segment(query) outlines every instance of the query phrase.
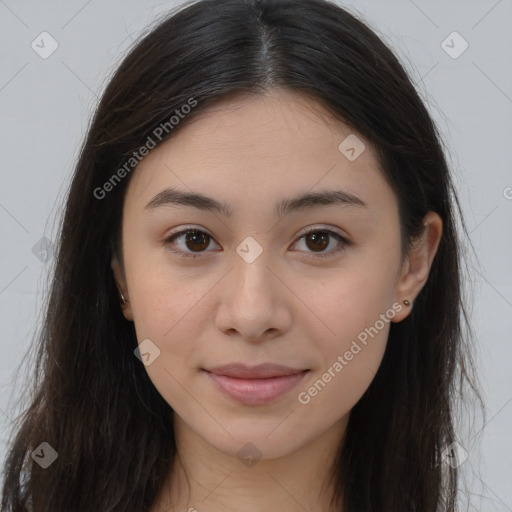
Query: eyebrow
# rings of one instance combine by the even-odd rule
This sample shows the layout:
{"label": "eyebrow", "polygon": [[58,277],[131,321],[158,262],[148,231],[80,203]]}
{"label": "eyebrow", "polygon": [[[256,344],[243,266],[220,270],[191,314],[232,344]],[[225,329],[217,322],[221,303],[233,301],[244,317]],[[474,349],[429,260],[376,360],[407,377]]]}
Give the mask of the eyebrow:
{"label": "eyebrow", "polygon": [[[283,216],[293,212],[312,208],[320,206],[332,205],[367,208],[367,204],[357,196],[347,191],[339,190],[326,190],[323,191],[307,193],[293,197],[284,199],[276,204],[275,210],[276,216]],[[166,188],[154,196],[146,205],[144,210],[149,210],[165,206],[169,206],[180,205],[192,207],[207,211],[215,211],[228,217],[232,217],[233,211],[228,204],[206,196],[199,193],[186,193],[173,188]]]}

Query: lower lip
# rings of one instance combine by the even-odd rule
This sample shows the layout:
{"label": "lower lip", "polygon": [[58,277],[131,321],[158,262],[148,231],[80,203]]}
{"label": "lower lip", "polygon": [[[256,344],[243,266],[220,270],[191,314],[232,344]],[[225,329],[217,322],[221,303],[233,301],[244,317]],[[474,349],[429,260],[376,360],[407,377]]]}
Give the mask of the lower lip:
{"label": "lower lip", "polygon": [[309,370],[296,374],[269,378],[253,379],[245,379],[229,377],[221,375],[217,375],[207,371],[206,373],[220,391],[239,402],[249,405],[258,405],[270,402],[282,396],[298,384]]}

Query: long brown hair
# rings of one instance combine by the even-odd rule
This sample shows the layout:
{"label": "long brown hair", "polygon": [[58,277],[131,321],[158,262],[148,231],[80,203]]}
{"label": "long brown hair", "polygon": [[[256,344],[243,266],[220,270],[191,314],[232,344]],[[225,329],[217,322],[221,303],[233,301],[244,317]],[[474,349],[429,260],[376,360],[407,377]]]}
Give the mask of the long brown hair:
{"label": "long brown hair", "polygon": [[[442,450],[456,440],[453,415],[454,399],[468,383],[474,391],[467,316],[462,293],[462,250],[456,227],[456,213],[462,217],[438,131],[406,72],[392,52],[362,21],[328,0],[201,0],[181,5],[135,44],[107,85],[89,129],[71,183],[57,243],[55,269],[38,343],[31,401],[15,421],[4,471],[2,512],[29,511],[31,502],[35,512],[117,512],[150,511],[176,457],[171,408],[153,385],[133,350],[137,347],[134,325],[123,317],[109,261],[118,247],[124,193],[136,166],[131,159],[151,137],[156,145],[171,137],[199,113],[235,93],[263,94],[274,87],[300,91],[325,106],[333,115],[366,137],[378,149],[381,167],[398,200],[404,254],[423,229],[422,220],[429,210],[439,213],[444,225],[442,237],[427,283],[415,301],[411,314],[402,322],[392,324],[384,359],[369,389],[351,411],[345,442],[340,448],[332,475],[337,487],[332,506],[345,512],[450,512],[456,510],[457,470],[442,462]],[[59,458],[48,468],[44,469],[29,455],[44,442],[56,450]],[[183,113],[175,126],[170,119],[177,110]],[[185,112],[181,108],[192,100],[197,104]]]}

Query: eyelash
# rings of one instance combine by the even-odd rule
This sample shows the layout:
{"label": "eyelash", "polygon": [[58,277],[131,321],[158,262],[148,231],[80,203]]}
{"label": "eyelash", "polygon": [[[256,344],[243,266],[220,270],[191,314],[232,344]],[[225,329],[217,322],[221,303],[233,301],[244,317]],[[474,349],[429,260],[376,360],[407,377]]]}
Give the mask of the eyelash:
{"label": "eyelash", "polygon": [[[303,238],[312,233],[326,233],[341,243],[337,248],[329,252],[319,253],[309,253],[314,255],[306,257],[315,259],[331,257],[343,251],[348,246],[352,244],[338,233],[332,230],[321,228],[314,228],[307,231],[300,236],[297,241],[299,241]],[[206,232],[202,230],[190,227],[172,234],[163,241],[163,245],[169,245],[177,238],[191,232],[196,233],[203,233],[213,240],[213,237]],[[178,251],[170,249],[174,254],[186,259],[191,258],[203,257],[201,253],[189,253],[182,251]]]}

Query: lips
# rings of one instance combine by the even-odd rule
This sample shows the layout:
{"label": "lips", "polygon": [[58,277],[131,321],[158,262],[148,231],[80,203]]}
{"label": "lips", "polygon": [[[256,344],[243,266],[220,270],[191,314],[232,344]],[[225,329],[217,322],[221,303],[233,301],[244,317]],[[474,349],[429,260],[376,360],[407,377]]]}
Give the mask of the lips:
{"label": "lips", "polygon": [[276,377],[291,375],[295,375],[301,373],[304,369],[293,368],[271,363],[266,363],[254,366],[251,366],[240,363],[232,363],[205,370],[217,375],[243,379],[254,379]]}
{"label": "lips", "polygon": [[216,388],[232,399],[248,405],[259,405],[274,401],[283,396],[300,382],[309,370],[288,367],[271,363],[267,363],[255,366],[250,366],[238,363],[233,363],[204,370],[206,375]]}

